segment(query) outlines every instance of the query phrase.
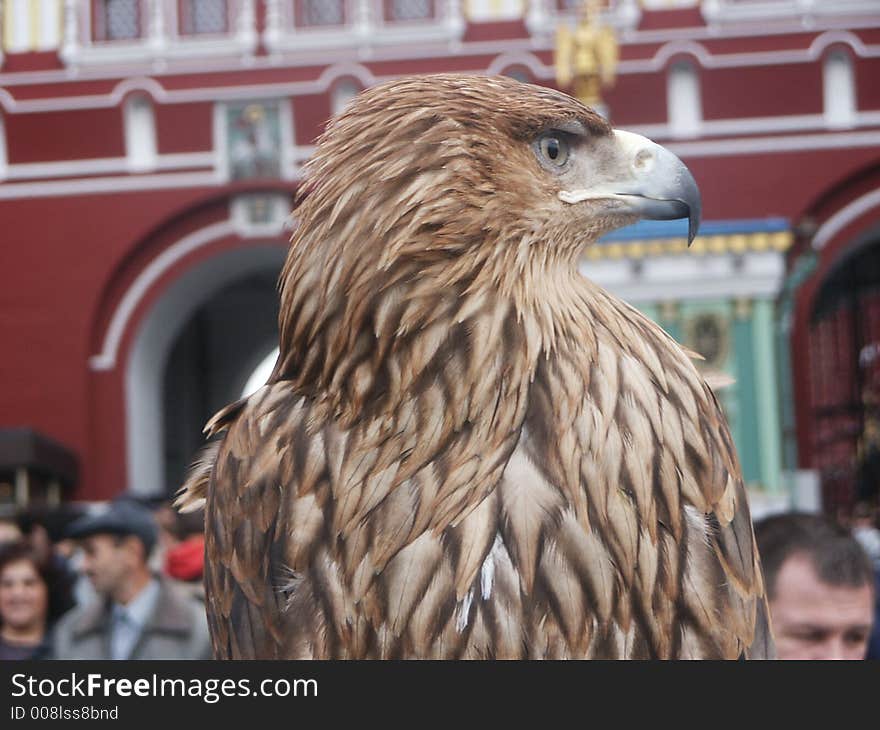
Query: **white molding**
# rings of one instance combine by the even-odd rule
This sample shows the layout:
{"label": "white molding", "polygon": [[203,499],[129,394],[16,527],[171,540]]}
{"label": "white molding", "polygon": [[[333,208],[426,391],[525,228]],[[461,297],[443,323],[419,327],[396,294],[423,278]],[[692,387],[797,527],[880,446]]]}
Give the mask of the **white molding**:
{"label": "white molding", "polygon": [[[555,4],[555,0],[540,3],[538,8],[530,9],[525,16],[525,23],[530,33],[537,36],[554,36],[559,25],[565,23],[573,24],[576,19],[576,11],[558,11]],[[603,9],[600,15],[602,22],[616,29],[626,38],[636,34],[642,13],[637,0],[618,0],[612,7]]]}
{"label": "white molding", "polygon": [[278,0],[270,0],[267,4],[267,23],[263,33],[263,43],[271,55],[303,51],[348,48],[356,49],[362,57],[374,57],[375,49],[391,45],[460,44],[466,26],[458,0],[437,0],[437,6],[440,11],[437,17],[416,21],[384,22],[381,10],[381,0],[350,0],[348,10],[348,23],[339,27],[296,27],[287,13],[283,13],[278,6]]}
{"label": "white molding", "polygon": [[824,134],[730,139],[719,139],[703,141],[671,142],[664,145],[677,155],[688,158],[699,157],[719,157],[749,154],[766,154],[862,147],[875,147],[880,145],[880,130],[861,132],[829,133]]}
{"label": "white molding", "polygon": [[[681,54],[695,58],[701,67],[709,69],[810,63],[818,61],[831,44],[846,44],[855,56],[862,58],[880,58],[880,44],[868,45],[852,33],[832,31],[818,36],[806,49],[745,53],[713,54],[697,41],[671,42],[659,48],[652,58],[624,61],[619,64],[618,73],[655,73],[664,70],[673,56]],[[469,73],[480,74],[490,72],[509,63],[526,63],[537,79],[550,80],[556,78],[553,65],[543,63],[533,53],[539,49],[527,42],[503,41],[487,43],[479,53],[498,54],[487,68],[474,68]],[[106,100],[118,95],[122,84],[131,83],[133,78],[120,81],[110,94],[89,96],[64,96],[48,99],[18,100],[5,89],[0,88],[0,100],[9,111],[25,110],[29,112],[70,108],[87,108],[116,105]],[[188,101],[214,99],[237,88],[239,96],[256,94],[245,86],[167,90],[156,79],[140,76],[139,84],[150,84],[157,102],[172,103],[176,99]],[[276,88],[291,95],[326,91],[328,74],[333,75],[339,67],[361,68],[362,79],[383,80],[394,76],[376,76],[358,63],[355,57],[327,66],[317,80],[261,85],[266,89]],[[52,83],[71,80],[66,72],[24,72],[0,75],[0,85],[8,87],[29,84]],[[382,57],[375,55],[370,60],[419,59],[451,56],[447,49],[440,53],[408,48],[400,48]],[[191,69],[175,68],[180,73],[241,69],[240,63],[230,67],[200,65]],[[77,79],[118,78],[129,70],[135,73],[137,69],[117,69],[110,75],[78,73]],[[279,66],[278,59],[255,57],[249,67],[254,69]],[[306,59],[309,65],[326,63],[326,53]],[[292,59],[285,59],[291,66],[296,65]],[[271,93],[263,90],[255,95]],[[468,49],[468,53],[478,53],[473,49]],[[162,77],[162,72],[150,73]]]}
{"label": "white molding", "polygon": [[[734,136],[741,137],[752,134],[761,134],[836,131],[822,113],[812,115],[788,115],[773,117],[760,117],[736,119],[702,120],[700,127],[702,137],[711,137]],[[630,131],[639,133],[656,141],[673,139],[674,135],[668,124],[646,124],[627,127]],[[880,127],[880,111],[864,111],[855,114],[851,129]]]}
{"label": "white molding", "polygon": [[240,46],[248,50],[252,53],[256,51],[258,43],[258,39],[256,25],[256,15],[255,0],[239,0],[239,11],[234,24],[236,38]]}
{"label": "white molding", "polygon": [[[188,58],[188,53],[182,52],[172,64],[156,65],[154,56],[133,50],[113,62],[118,65],[111,70],[104,64],[93,66],[80,66],[61,71],[45,71],[0,73],[0,85],[50,84],[78,79],[113,79],[124,75],[149,73],[157,76],[240,70],[243,66],[251,69],[326,65],[328,56],[320,45],[311,49],[300,43],[287,52],[276,47],[275,52],[266,57],[252,56],[243,61],[232,52],[223,57],[206,56],[196,60]],[[620,74],[656,72],[662,70],[672,55],[682,53],[694,55],[705,68],[724,68],[813,62],[819,58],[828,44],[840,42],[850,46],[854,54],[860,57],[880,57],[880,45],[865,44],[852,30],[878,27],[875,21],[838,28],[827,28],[805,49],[725,54],[711,54],[699,41],[726,37],[703,32],[699,29],[688,29],[681,37],[622,39],[623,44],[665,43],[651,59],[623,60],[616,71]],[[413,36],[408,36],[398,45],[371,45],[370,56],[371,61],[438,59],[468,55],[472,56],[553,50],[553,42],[548,39],[530,38],[495,41],[440,43],[414,43]],[[340,60],[357,61],[359,49],[352,44],[348,49],[340,47],[335,55]],[[555,75],[552,65],[541,64],[537,78],[551,80]],[[80,51],[66,40],[61,58]],[[767,36],[768,32],[764,29],[747,35]],[[804,29],[791,31],[803,33]]]}
{"label": "white molding", "polygon": [[485,71],[486,75],[492,76],[501,74],[504,70],[512,66],[523,66],[529,69],[530,73],[537,79],[548,78],[547,73],[556,74],[552,67],[544,64],[533,52],[525,50],[518,50],[502,53],[495,57]]}
{"label": "white molding", "polygon": [[61,43],[63,39],[63,30],[62,26],[63,18],[63,8],[60,0],[43,0],[40,14],[41,22],[39,48],[40,51],[47,51],[60,49]]}
{"label": "white molding", "polygon": [[838,18],[844,16],[862,14],[867,15],[876,14],[877,10],[876,0],[804,0],[766,0],[762,2],[732,2],[728,0],[707,0],[702,3],[701,12],[707,23],[714,24],[753,22],[760,23],[776,20],[790,20],[799,22],[804,28],[808,28],[821,17]]}
{"label": "white molding", "polygon": [[[166,89],[154,78],[135,77],[122,80],[106,95],[65,96],[43,99],[17,99],[7,90],[0,87],[0,108],[9,113],[38,113],[88,109],[112,108],[120,105],[127,94],[133,91],[142,91],[151,95],[157,104],[178,104],[211,101],[227,101],[261,97],[293,97],[327,92],[340,76],[354,76],[365,87],[396,78],[392,75],[376,76],[360,63],[345,62],[327,67],[316,80],[247,86],[203,87],[188,89]],[[725,134],[823,129],[827,126],[826,117],[822,114],[704,120],[700,126],[704,134]],[[543,78],[549,67],[543,65],[532,53],[511,53],[496,57],[486,69],[475,69],[469,73],[499,73],[508,66],[518,64],[526,65],[536,77]],[[855,126],[875,125],[880,121],[880,110],[866,110],[855,113]],[[640,126],[671,136],[665,124]],[[880,46],[876,47],[880,58]]]}
{"label": "white molding", "polygon": [[[16,164],[7,166],[7,179],[32,181],[5,183],[0,187],[0,200],[85,194],[102,194],[150,190],[222,185],[226,179],[219,170],[220,151],[215,152],[182,153],[177,155],[160,155],[156,168],[170,170],[203,166],[211,166],[211,171],[177,172],[110,177],[95,177],[61,180],[34,180],[42,171],[47,177],[74,174],[83,175],[118,172],[126,171],[126,158],[110,158],[62,162]],[[707,141],[668,142],[664,146],[682,158],[719,157],[744,154],[764,154],[880,146],[880,130],[866,132],[842,132],[822,134],[729,139],[718,139]],[[298,180],[301,172],[301,163],[313,155],[314,147],[310,145],[285,145],[283,156],[282,179],[292,181]],[[628,129],[644,135],[644,128],[633,126]]]}
{"label": "white molding", "polygon": [[880,189],[868,193],[856,199],[834,214],[819,227],[812,239],[812,247],[816,250],[822,250],[836,235],[850,224],[869,211],[880,206]]}
{"label": "white molding", "polygon": [[[374,85],[379,82],[379,78],[374,75],[367,67],[362,64],[354,62],[340,62],[327,67],[321,74],[317,80],[321,90],[325,92],[329,90],[336,82],[340,77],[354,77],[359,81],[364,89]],[[383,80],[391,77],[382,77]]]}
{"label": "white molding", "polygon": [[582,260],[579,269],[583,275],[614,294],[631,303],[649,303],[670,300],[680,301],[713,298],[773,298],[779,293],[785,273],[785,255],[779,251],[738,253],[700,254],[688,252],[679,255],[650,257],[636,260],[623,258],[619,259]]}
{"label": "white molding", "polygon": [[[9,175],[9,171],[7,151],[7,144],[3,114],[0,112],[0,181],[8,179]],[[0,28],[0,33],[2,33],[2,28]]]}
{"label": "white molding", "polygon": [[807,48],[766,51],[714,54],[696,39],[678,40],[668,42],[659,48],[651,59],[624,60],[619,63],[617,70],[618,74],[657,72],[665,68],[674,55],[688,55],[696,59],[702,68],[711,69],[800,64],[818,61],[830,45],[841,44],[849,46],[854,55],[863,58],[873,58],[880,57],[880,44],[866,44],[860,38],[850,31],[831,30],[823,33],[816,37]]}
{"label": "white molding", "polygon": [[100,352],[89,358],[90,368],[95,371],[105,371],[114,369],[117,362],[118,350],[129,321],[143,298],[153,285],[169,270],[184,257],[216,240],[236,233],[236,228],[233,222],[227,219],[198,230],[184,237],[160,253],[141,271],[123,295],[116,307],[105,332]]}
{"label": "white molding", "polygon": [[7,200],[34,197],[60,197],[74,195],[97,194],[111,194],[137,191],[199,187],[213,187],[219,183],[215,172],[196,172],[194,173],[173,173],[120,176],[41,182],[15,183],[6,183],[0,186],[0,200]]}
{"label": "white molding", "polygon": [[[126,156],[116,158],[97,158],[39,163],[17,163],[8,167],[6,180],[35,180],[44,181],[48,178],[68,178],[101,174],[126,173],[129,169]],[[194,168],[213,168],[214,162],[213,152],[172,153],[156,156],[155,169],[164,171],[187,170]]]}

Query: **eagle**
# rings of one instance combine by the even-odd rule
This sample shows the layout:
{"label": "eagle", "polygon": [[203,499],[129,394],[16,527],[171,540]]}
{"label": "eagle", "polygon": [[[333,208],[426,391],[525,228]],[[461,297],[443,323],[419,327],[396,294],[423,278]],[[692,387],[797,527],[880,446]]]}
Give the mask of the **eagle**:
{"label": "eagle", "polygon": [[304,171],[295,203],[290,249],[280,277],[280,354],[265,387],[217,412],[205,429],[214,438],[177,496],[181,509],[206,509],[205,586],[208,619],[216,658],[550,659],[577,658],[758,658],[774,654],[765,593],[740,466],[720,405],[686,350],[653,322],[579,273],[583,253],[604,233],[642,219],[689,218],[689,241],[699,226],[700,196],[692,175],[676,156],[642,136],[613,129],[604,118],[562,92],[509,79],[450,74],[402,78],[367,89],[328,125]]}

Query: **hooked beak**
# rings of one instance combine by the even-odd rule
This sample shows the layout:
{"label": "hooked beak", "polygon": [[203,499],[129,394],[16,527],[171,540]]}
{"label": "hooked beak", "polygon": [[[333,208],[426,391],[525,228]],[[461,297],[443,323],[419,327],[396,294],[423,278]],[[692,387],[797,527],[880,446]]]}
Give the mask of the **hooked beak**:
{"label": "hooked beak", "polygon": [[688,218],[688,245],[696,238],[700,223],[701,201],[699,190],[693,176],[681,160],[663,147],[640,135],[615,129],[613,138],[615,143],[613,173],[590,188],[559,192],[560,199],[570,204],[586,200],[618,200],[618,209],[643,219],[664,220]]}

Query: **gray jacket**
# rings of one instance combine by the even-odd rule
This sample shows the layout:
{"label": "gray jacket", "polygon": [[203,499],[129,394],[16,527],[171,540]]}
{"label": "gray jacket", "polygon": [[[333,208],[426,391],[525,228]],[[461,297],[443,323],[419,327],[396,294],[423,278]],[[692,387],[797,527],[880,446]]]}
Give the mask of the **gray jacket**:
{"label": "gray jacket", "polygon": [[[160,587],[155,606],[132,651],[130,659],[210,659],[212,655],[204,605],[186,594],[181,588],[165,578],[159,578]],[[53,658],[91,660],[110,659],[111,606],[109,601],[98,599],[87,605],[76,608],[66,614],[58,623],[54,632]]]}

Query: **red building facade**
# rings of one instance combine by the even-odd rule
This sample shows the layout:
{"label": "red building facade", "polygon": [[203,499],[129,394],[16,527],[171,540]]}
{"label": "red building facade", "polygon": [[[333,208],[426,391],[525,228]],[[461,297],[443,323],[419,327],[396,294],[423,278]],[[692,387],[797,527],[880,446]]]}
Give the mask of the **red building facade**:
{"label": "red building facade", "polygon": [[[0,272],[0,426],[30,426],[70,448],[81,464],[75,499],[104,499],[126,488],[145,493],[164,491],[192,449],[191,439],[174,455],[169,433],[236,396],[248,374],[272,346],[272,281],[285,254],[287,217],[301,168],[324,124],[357,90],[400,75],[448,71],[510,75],[534,83],[554,85],[553,46],[556,27],[574,16],[565,1],[503,2],[328,0],[45,0],[28,3],[5,0],[2,13],[4,48],[0,63]],[[861,299],[839,303],[849,281],[833,279],[844,261],[880,242],[880,12],[872,0],[806,4],[792,1],[619,2],[604,13],[622,41],[616,84],[605,95],[613,124],[654,138],[684,158],[702,187],[706,223],[716,222],[721,249],[707,251],[742,266],[743,248],[777,256],[761,294],[778,301],[783,360],[778,389],[785,469],[813,470],[832,486],[832,499],[844,500],[855,479],[833,469],[853,468],[867,419],[858,359],[880,334],[868,281]],[[849,322],[863,306],[871,309],[871,322]],[[202,383],[207,362],[216,382]],[[640,276],[641,265],[627,269],[626,276]],[[619,256],[630,267],[632,247]]]}

